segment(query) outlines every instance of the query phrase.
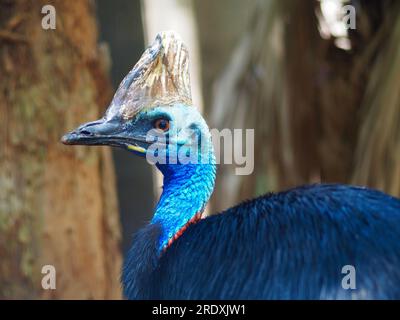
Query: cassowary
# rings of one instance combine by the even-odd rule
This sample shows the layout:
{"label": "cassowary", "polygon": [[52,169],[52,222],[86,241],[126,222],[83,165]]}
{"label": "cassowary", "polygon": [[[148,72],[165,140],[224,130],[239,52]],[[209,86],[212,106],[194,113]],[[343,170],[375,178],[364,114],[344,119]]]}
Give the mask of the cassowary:
{"label": "cassowary", "polygon": [[[201,219],[202,213],[213,189],[216,173],[216,164],[209,128],[191,101],[187,49],[177,35],[171,32],[164,32],[159,35],[120,85],[103,119],[85,124],[63,137],[62,143],[84,145],[110,145],[124,148],[155,162],[164,177],[163,190],[151,222],[134,236],[132,248],[126,258],[122,273],[124,294],[130,299],[379,299],[400,298],[400,200],[380,192],[365,188],[335,184],[323,184],[298,187],[284,192],[268,194],[242,203],[219,214]],[[345,285],[347,280],[352,281],[350,287]]]}

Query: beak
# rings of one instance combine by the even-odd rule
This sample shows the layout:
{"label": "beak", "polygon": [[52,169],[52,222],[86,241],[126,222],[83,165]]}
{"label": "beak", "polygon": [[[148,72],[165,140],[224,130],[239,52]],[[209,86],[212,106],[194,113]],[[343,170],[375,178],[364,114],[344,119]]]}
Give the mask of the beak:
{"label": "beak", "polygon": [[140,139],[130,136],[126,132],[124,124],[117,118],[113,118],[109,120],[102,118],[102,119],[84,124],[69,133],[65,134],[61,139],[61,143],[68,145],[89,145],[96,146],[104,145],[120,147],[124,148],[136,154],[141,155],[145,155],[149,143],[145,140]]}
{"label": "beak", "polygon": [[76,129],[64,135],[61,140],[62,143],[68,145],[90,145],[94,146],[99,145],[107,145],[125,148],[138,154],[144,154],[146,151],[146,144],[142,141],[126,136],[123,124],[119,120],[114,118],[110,120],[102,119],[84,124],[80,126]]}
{"label": "beak", "polygon": [[122,135],[122,131],[120,122],[113,120],[107,120],[103,117],[102,119],[84,124],[80,126],[76,129],[71,132],[64,135],[61,140],[62,143],[68,145],[105,145],[122,146],[126,144]]}

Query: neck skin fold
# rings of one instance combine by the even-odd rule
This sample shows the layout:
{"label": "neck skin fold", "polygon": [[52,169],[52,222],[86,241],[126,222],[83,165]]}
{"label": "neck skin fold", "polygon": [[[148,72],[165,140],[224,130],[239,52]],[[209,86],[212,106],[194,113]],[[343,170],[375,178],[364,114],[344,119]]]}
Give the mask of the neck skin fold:
{"label": "neck skin fold", "polygon": [[185,227],[196,214],[201,213],[204,209],[214,188],[216,169],[215,158],[213,151],[210,163],[188,164],[158,164],[157,168],[164,174],[163,191],[157,206],[153,217],[151,223],[157,223],[161,225],[162,229],[160,240],[159,249],[161,251],[167,247],[168,243],[181,229]]}

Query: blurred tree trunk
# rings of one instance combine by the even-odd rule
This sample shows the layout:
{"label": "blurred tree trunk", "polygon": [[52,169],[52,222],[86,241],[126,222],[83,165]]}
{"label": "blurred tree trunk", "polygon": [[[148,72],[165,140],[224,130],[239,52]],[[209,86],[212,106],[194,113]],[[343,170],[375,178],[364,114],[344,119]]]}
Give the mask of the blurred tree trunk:
{"label": "blurred tree trunk", "polygon": [[[353,71],[353,78],[361,73],[367,80],[365,86],[365,91],[360,108],[360,125],[358,129],[358,141],[355,156],[352,182],[357,184],[368,185],[387,192],[400,198],[400,90],[399,86],[400,80],[400,2],[387,1],[376,8],[372,5],[365,10],[364,17],[365,29],[371,30],[378,21],[377,30],[371,38],[371,42],[365,51],[360,62]],[[363,33],[368,36],[368,32]]]}
{"label": "blurred tree trunk", "polygon": [[218,76],[223,70],[235,46],[242,36],[248,26],[249,18],[253,12],[257,0],[217,0],[193,0],[195,17],[197,21],[199,38],[201,51],[201,70],[203,94],[204,106],[204,111],[207,115],[210,111],[213,89],[213,83]]}
{"label": "blurred tree trunk", "polygon": [[241,37],[226,64],[221,60],[212,64],[225,64],[225,68],[213,81],[214,89],[209,112],[211,127],[224,128],[255,128],[255,169],[253,174],[248,176],[235,176],[233,165],[221,165],[213,201],[218,211],[240,200],[270,191],[280,190],[296,185],[317,182],[353,183],[377,188],[396,196],[400,196],[400,129],[400,97],[398,91],[400,27],[399,20],[400,4],[391,0],[375,2],[354,2],[357,14],[357,28],[348,32],[352,50],[343,50],[337,46],[334,37],[325,40],[318,32],[319,22],[316,13],[319,9],[320,1],[280,0],[270,0],[253,3],[254,14],[249,21],[247,30]]}
{"label": "blurred tree trunk", "polygon": [[[97,29],[92,1],[86,0],[72,1],[38,1],[22,0],[16,1],[0,0],[0,144],[0,298],[120,298],[119,273],[121,262],[119,244],[119,223],[114,181],[112,160],[109,149],[63,146],[59,141],[61,136],[82,122],[96,119],[110,97],[110,86],[102,53],[97,44]],[[41,7],[47,4],[54,5],[57,13],[56,30],[42,30],[41,25]],[[56,290],[42,290],[42,265],[54,265],[57,273]]]}

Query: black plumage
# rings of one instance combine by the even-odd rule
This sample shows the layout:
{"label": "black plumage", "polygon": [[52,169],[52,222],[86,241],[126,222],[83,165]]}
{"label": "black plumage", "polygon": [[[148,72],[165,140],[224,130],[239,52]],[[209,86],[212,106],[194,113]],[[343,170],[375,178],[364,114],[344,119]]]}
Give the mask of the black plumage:
{"label": "black plumage", "polygon": [[[159,258],[157,249],[160,226],[152,224],[146,227],[135,236],[132,248],[125,264],[123,275],[126,297],[136,299],[352,299],[400,299],[400,201],[381,192],[363,188],[340,185],[314,185],[295,188],[285,192],[270,194],[243,203],[217,215],[206,218],[191,226]],[[342,289],[342,280],[345,275],[340,272],[345,265],[353,265],[356,271],[356,289]]]}

